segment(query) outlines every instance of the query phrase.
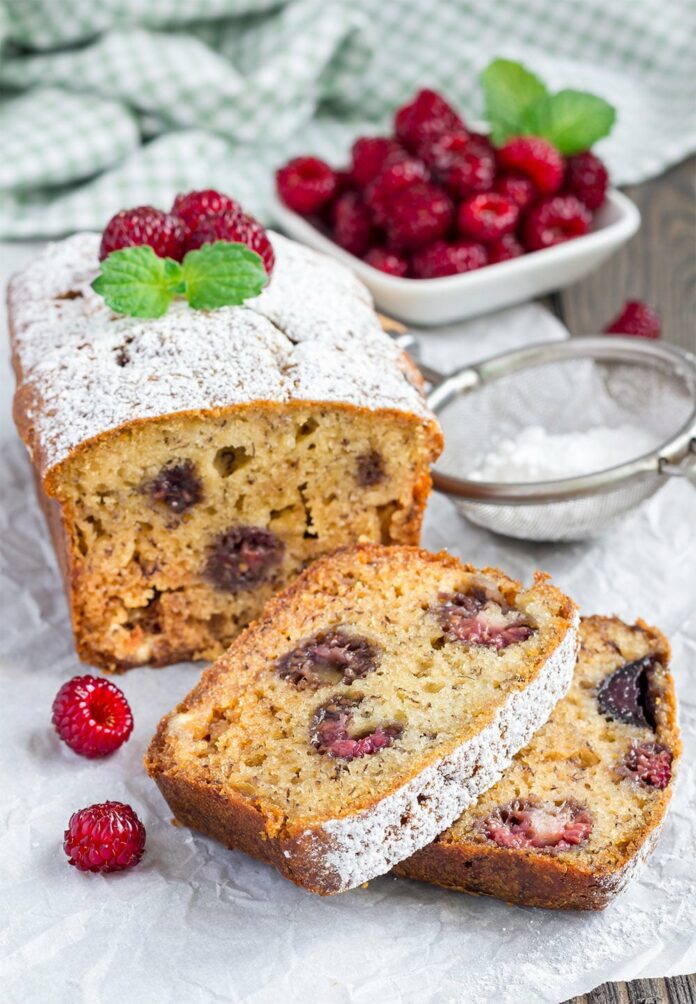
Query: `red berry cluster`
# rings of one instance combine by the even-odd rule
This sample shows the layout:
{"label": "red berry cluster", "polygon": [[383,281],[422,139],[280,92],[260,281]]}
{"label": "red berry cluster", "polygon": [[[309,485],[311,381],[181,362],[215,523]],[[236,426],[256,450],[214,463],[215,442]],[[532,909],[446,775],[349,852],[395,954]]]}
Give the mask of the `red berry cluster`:
{"label": "red berry cluster", "polygon": [[[118,687],[106,679],[87,675],[72,678],[61,687],[54,700],[52,708],[52,721],[58,735],[75,753],[90,758],[100,758],[112,753],[128,740],[133,728],[133,717],[126,697]],[[132,807],[123,803],[110,801],[89,806],[73,813],[65,832],[63,846],[70,863],[79,870],[103,873],[127,869],[137,864],[144,854],[146,836],[144,827]]]}
{"label": "red berry cluster", "polygon": [[117,213],[108,223],[103,233],[99,256],[101,261],[112,252],[130,246],[149,245],[159,257],[169,257],[180,262],[188,251],[200,248],[203,244],[221,240],[243,243],[259,254],[269,276],[274,268],[274,253],[265,229],[254,217],[244,212],[236,201],[226,195],[211,189],[178,194],[168,214],[151,206],[143,206]]}
{"label": "red berry cluster", "polygon": [[473,132],[440,94],[424,89],[396,112],[393,137],[363,137],[354,142],[350,166],[338,172],[316,157],[296,157],[275,173],[279,196],[290,209],[308,217],[344,249],[382,271],[400,277],[433,278],[467,271],[549,247],[588,232],[593,214],[604,202],[608,181],[606,167],[589,151],[565,159],[550,143],[538,137],[517,137],[496,150],[486,136]]}

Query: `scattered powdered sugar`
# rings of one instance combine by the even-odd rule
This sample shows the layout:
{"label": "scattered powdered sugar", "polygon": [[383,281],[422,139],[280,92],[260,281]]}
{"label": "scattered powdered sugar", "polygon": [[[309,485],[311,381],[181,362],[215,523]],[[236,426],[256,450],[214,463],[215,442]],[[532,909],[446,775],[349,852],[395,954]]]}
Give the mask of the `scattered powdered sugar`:
{"label": "scattered powdered sugar", "polygon": [[654,438],[641,427],[625,424],[617,427],[598,426],[583,432],[554,434],[537,425],[525,427],[513,438],[503,440],[479,461],[475,469],[466,476],[472,480],[509,483],[525,483],[560,479],[598,472],[633,459],[651,450]]}
{"label": "scattered powdered sugar", "polygon": [[[313,863],[318,883],[331,892],[346,891],[382,874],[426,845],[447,828],[484,792],[495,784],[516,753],[528,743],[532,736],[546,721],[557,703],[569,689],[576,660],[579,617],[576,612],[571,626],[530,685],[523,690],[510,694],[487,727],[448,756],[423,771],[405,785],[379,802],[371,809],[354,816],[330,820],[303,835],[314,842],[316,850]],[[324,836],[330,837],[331,847],[327,854]]]}
{"label": "scattered powdered sugar", "polygon": [[268,288],[244,305],[207,312],[191,310],[184,302],[175,302],[163,318],[144,320],[113,314],[89,285],[98,271],[99,234],[81,233],[49,246],[12,280],[8,294],[15,352],[21,369],[22,405],[29,427],[29,447],[42,466],[42,474],[67,457],[79,444],[125,423],[185,411],[231,406],[255,401],[282,402],[298,400],[348,404],[373,410],[391,409],[433,420],[420,391],[410,382],[401,351],[382,330],[366,290],[343,265],[275,234],[271,234],[277,262]]}

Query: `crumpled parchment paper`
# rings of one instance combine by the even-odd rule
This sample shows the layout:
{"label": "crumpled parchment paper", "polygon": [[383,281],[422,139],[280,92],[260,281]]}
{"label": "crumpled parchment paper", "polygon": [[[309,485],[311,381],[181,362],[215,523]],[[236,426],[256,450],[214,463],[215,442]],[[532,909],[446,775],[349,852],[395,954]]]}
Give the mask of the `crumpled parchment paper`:
{"label": "crumpled parchment paper", "polygon": [[[673,482],[601,540],[569,545],[531,545],[498,538],[465,522],[445,497],[432,496],[423,541],[432,549],[446,547],[470,562],[497,565],[528,582],[535,568],[547,570],[587,613],[615,613],[630,620],[640,616],[662,627],[672,640],[685,749],[672,809],[656,852],[635,882],[604,912],[596,915],[520,908],[386,876],[340,897],[321,899],[294,887],[271,868],[171,824],[169,810],[142,767],[142,756],[157,722],[195,683],[201,668],[188,664],[159,670],[137,669],[118,679],[132,705],[136,725],[130,742],[103,762],[78,759],[50,729],[50,704],[61,683],[82,668],[73,652],[66,607],[48,535],[32,493],[28,463],[4,413],[0,430],[0,596],[2,603],[0,630],[2,804],[0,810],[0,975],[3,999],[10,1004],[168,1004],[334,1002],[474,1002],[554,1004],[606,981],[682,973],[696,970],[696,830],[694,756],[696,745],[696,493],[687,483]],[[73,810],[104,799],[124,800],[135,806],[148,831],[147,851],[142,864],[131,872],[107,876],[83,875],[68,867],[61,845],[63,831]],[[564,328],[540,307],[526,306],[423,338],[424,359],[444,369],[529,341],[565,336]]]}

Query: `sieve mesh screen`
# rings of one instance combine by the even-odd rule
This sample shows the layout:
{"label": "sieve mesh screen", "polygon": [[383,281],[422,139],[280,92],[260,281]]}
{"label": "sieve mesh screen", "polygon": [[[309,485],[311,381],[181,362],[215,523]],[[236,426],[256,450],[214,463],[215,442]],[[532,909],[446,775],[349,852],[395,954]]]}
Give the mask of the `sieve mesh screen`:
{"label": "sieve mesh screen", "polygon": [[[644,433],[632,446],[628,438],[625,455],[615,462],[621,465],[647,453],[655,453],[686,424],[694,409],[693,370],[675,365],[675,361],[651,357],[634,361],[579,358],[542,362],[506,375],[453,399],[438,412],[445,436],[445,449],[436,470],[465,480],[502,441],[515,438],[524,427],[540,426],[553,435],[583,432],[599,427],[634,426]],[[455,498],[458,508],[473,522],[505,535],[532,540],[577,540],[603,531],[616,519],[652,495],[665,481],[656,470],[604,489],[600,493],[578,499],[513,505]],[[589,457],[586,470],[579,456],[577,475],[597,474]]]}

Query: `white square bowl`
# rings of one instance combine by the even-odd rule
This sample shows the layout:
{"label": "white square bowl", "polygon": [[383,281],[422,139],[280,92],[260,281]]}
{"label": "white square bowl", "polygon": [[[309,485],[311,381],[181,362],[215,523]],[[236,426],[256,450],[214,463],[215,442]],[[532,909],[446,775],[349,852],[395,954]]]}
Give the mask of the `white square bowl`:
{"label": "white square bowl", "polygon": [[336,258],[351,268],[370,290],[380,310],[411,325],[427,326],[447,324],[534,298],[575,283],[592,272],[636,233],[640,224],[640,214],[634,203],[616,189],[609,189],[605,205],[595,214],[591,233],[556,246],[463,274],[425,280],[394,277],[375,269],[342,249],[304,218],[286,207],[277,198],[274,203],[274,217],[290,237]]}

